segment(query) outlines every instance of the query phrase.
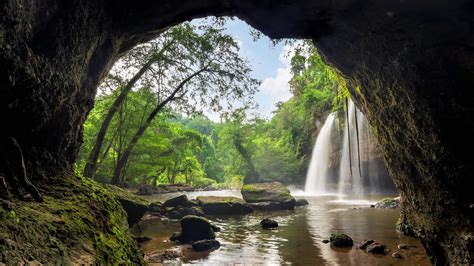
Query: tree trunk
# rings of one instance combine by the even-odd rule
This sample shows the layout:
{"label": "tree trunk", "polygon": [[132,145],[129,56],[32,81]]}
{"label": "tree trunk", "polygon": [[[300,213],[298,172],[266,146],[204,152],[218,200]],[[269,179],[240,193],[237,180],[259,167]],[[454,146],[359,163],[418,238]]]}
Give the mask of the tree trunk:
{"label": "tree trunk", "polygon": [[244,178],[244,184],[256,183],[260,181],[260,177],[253,163],[250,155],[247,150],[242,144],[242,140],[240,136],[236,135],[234,135],[233,140],[235,147],[246,163],[248,171],[248,172]]}
{"label": "tree trunk", "polygon": [[189,81],[196,76],[207,70],[207,66],[199,70],[194,73],[182,81],[166,99],[157,105],[155,109],[151,112],[144,124],[139,128],[125,150],[121,157],[120,157],[114,170],[114,174],[112,179],[112,183],[117,184],[120,180],[122,175],[123,169],[129,158],[133,149],[137,143],[151,123],[155,117],[169,102],[174,100],[177,94],[185,85]]}
{"label": "tree trunk", "polygon": [[124,102],[128,94],[132,89],[136,83],[152,66],[155,63],[160,59],[160,57],[166,48],[163,48],[158,54],[151,57],[141,68],[128,82],[125,87],[123,87],[118,97],[114,101],[108,111],[102,123],[99,131],[97,135],[96,140],[92,149],[89,155],[83,172],[83,176],[93,178],[96,172],[98,164],[97,160],[101,151],[104,140],[111,122],[114,116],[118,109]]}

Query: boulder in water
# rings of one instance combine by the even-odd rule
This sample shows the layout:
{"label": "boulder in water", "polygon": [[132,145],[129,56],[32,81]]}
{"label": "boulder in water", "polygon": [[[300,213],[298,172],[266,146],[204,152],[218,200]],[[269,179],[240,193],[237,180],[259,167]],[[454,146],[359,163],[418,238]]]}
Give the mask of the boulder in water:
{"label": "boulder in water", "polygon": [[294,206],[295,199],[290,193],[289,189],[280,182],[272,182],[268,183],[263,183],[247,184],[243,186],[241,192],[244,200],[249,203],[268,202],[293,202]]}
{"label": "boulder in water", "polygon": [[295,207],[304,206],[309,204],[309,202],[305,199],[297,199],[295,202]]}
{"label": "boulder in water", "polygon": [[400,207],[400,197],[395,197],[397,198],[385,198],[374,205],[374,208],[389,209],[399,209]]}
{"label": "boulder in water", "polygon": [[295,206],[294,201],[288,201],[284,202],[266,202],[250,203],[246,204],[255,210],[262,211],[266,211],[285,210],[290,210],[294,209]]}
{"label": "boulder in water", "polygon": [[234,197],[227,197],[205,196],[198,196],[197,199],[204,213],[210,215],[231,215],[236,214],[238,215],[251,213],[254,210],[246,204],[244,200]]}
{"label": "boulder in water", "polygon": [[168,200],[163,203],[162,206],[163,208],[172,207],[179,207],[177,206],[184,207],[191,207],[192,205],[188,198],[185,194],[179,196]]}
{"label": "boulder in water", "polygon": [[220,246],[220,242],[214,239],[204,239],[206,240],[201,240],[193,242],[192,245],[192,249],[195,251],[204,251],[218,249]]}
{"label": "boulder in water", "polygon": [[377,243],[379,242],[375,242],[367,246],[365,250],[370,253],[374,254],[378,254],[385,255],[386,253],[386,246],[383,244]]}
{"label": "boulder in water", "polygon": [[332,233],[330,239],[331,246],[336,247],[352,247],[353,245],[353,241],[351,237],[343,233],[337,232],[336,233]]}
{"label": "boulder in water", "polygon": [[215,234],[213,229],[210,223],[206,218],[192,215],[188,215],[181,219],[181,233],[175,233],[171,236],[170,240],[175,241],[179,241],[183,243],[193,242],[195,241],[207,239],[215,239]]}
{"label": "boulder in water", "polygon": [[165,209],[164,214],[167,217],[171,219],[180,219],[187,215],[204,216],[204,214],[200,208],[198,207],[183,207],[177,206],[179,207],[169,207]]}
{"label": "boulder in water", "polygon": [[148,208],[148,212],[156,214],[160,214],[164,212],[163,211],[162,203],[158,201],[154,201],[156,202],[151,203]]}
{"label": "boulder in water", "polygon": [[368,245],[369,245],[375,242],[374,240],[363,240],[365,241],[361,241],[358,245],[357,247],[360,249],[366,249]]}
{"label": "boulder in water", "polygon": [[260,223],[261,227],[265,229],[273,229],[278,227],[278,222],[274,220],[268,218],[264,218]]}

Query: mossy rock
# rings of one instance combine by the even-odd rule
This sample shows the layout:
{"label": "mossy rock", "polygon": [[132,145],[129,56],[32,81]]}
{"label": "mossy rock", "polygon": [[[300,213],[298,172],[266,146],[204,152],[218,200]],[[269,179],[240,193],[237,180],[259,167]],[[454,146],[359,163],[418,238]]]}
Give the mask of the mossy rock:
{"label": "mossy rock", "polygon": [[234,197],[228,197],[206,196],[198,196],[197,199],[204,213],[210,215],[238,215],[251,213],[254,210],[246,204],[244,200]]}
{"label": "mossy rock", "polygon": [[128,226],[126,214],[114,196],[101,185],[91,180],[66,173],[54,179],[62,181],[55,184],[48,184],[48,189],[42,190],[44,197],[43,203],[20,201],[12,199],[4,204],[0,209],[0,263],[4,262],[12,265],[23,264],[23,258],[33,258],[36,262],[44,264],[78,264],[86,262],[85,264],[108,264],[112,265],[121,264],[144,264],[143,255],[136,243],[128,232]]}
{"label": "mossy rock", "polygon": [[267,202],[294,202],[295,198],[291,195],[289,189],[280,182],[272,182],[268,183],[263,183],[247,184],[242,187],[241,192],[243,197],[245,201],[250,203]]}
{"label": "mossy rock", "polygon": [[145,200],[129,191],[112,185],[104,185],[107,190],[112,193],[121,205],[127,214],[127,220],[130,227],[138,223],[143,216],[149,208],[149,203]]}

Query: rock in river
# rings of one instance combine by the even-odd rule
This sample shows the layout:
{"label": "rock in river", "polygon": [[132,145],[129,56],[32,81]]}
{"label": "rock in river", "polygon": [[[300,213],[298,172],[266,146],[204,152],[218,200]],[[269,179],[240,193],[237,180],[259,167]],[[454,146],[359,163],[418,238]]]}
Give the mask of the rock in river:
{"label": "rock in river", "polygon": [[386,246],[383,244],[377,243],[379,242],[374,242],[366,247],[366,251],[373,254],[378,254],[385,255],[386,253]]}
{"label": "rock in river", "polygon": [[261,227],[265,229],[273,229],[278,227],[278,222],[274,220],[268,218],[264,218],[260,223]]}
{"label": "rock in river", "polygon": [[298,207],[307,205],[310,203],[305,199],[297,199],[295,202],[295,207]]}
{"label": "rock in river", "polygon": [[177,206],[184,207],[190,207],[194,205],[189,201],[188,197],[184,194],[179,196],[168,200],[163,203],[162,206],[163,208],[172,207],[179,207]]}
{"label": "rock in river", "polygon": [[208,215],[234,215],[246,214],[250,213],[254,210],[246,204],[244,200],[234,197],[228,197],[206,196],[198,196],[197,199],[204,213]]}
{"label": "rock in river", "polygon": [[251,203],[249,205],[258,210],[268,210],[289,209],[293,209],[295,205],[295,200],[286,186],[278,182],[272,182],[270,183],[262,183],[248,184],[243,186],[241,192],[243,197],[246,202]]}
{"label": "rock in river", "polygon": [[205,239],[207,240],[202,240],[196,241],[192,243],[192,249],[195,251],[204,251],[208,250],[217,249],[220,247],[220,242],[214,239]]}
{"label": "rock in river", "polygon": [[193,242],[195,241],[207,239],[215,239],[215,234],[213,229],[210,223],[206,218],[190,215],[181,218],[181,233],[174,233],[170,240],[175,241],[179,241],[183,243]]}
{"label": "rock in river", "polygon": [[335,232],[337,233],[332,233],[330,239],[331,246],[338,247],[352,247],[353,245],[353,241],[351,237],[343,233]]}
{"label": "rock in river", "polygon": [[365,241],[361,241],[358,245],[357,247],[360,249],[366,249],[367,247],[368,246],[376,241],[372,240],[363,240]]}

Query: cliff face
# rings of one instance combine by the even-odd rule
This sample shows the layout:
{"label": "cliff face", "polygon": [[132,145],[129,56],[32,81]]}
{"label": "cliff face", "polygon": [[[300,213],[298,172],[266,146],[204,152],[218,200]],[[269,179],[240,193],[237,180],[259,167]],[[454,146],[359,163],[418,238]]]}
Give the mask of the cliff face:
{"label": "cliff face", "polygon": [[[472,139],[474,135],[473,114],[474,60],[474,4],[470,1],[430,1],[426,0],[404,1],[362,1],[358,0],[336,1],[269,1],[231,0],[157,1],[145,0],[131,1],[39,0],[35,1],[7,0],[0,4],[0,101],[1,126],[0,139],[3,143],[8,136],[14,137],[22,147],[29,178],[44,190],[53,174],[71,169],[81,142],[82,123],[92,106],[97,84],[120,54],[136,44],[153,38],[165,27],[191,18],[215,14],[236,15],[272,37],[312,37],[324,57],[343,74],[351,86],[353,99],[375,129],[389,170],[404,200],[404,212],[418,232],[434,262],[474,263],[473,205],[474,199],[470,177],[473,171]],[[0,172],[5,172],[7,167],[1,163]]]}

